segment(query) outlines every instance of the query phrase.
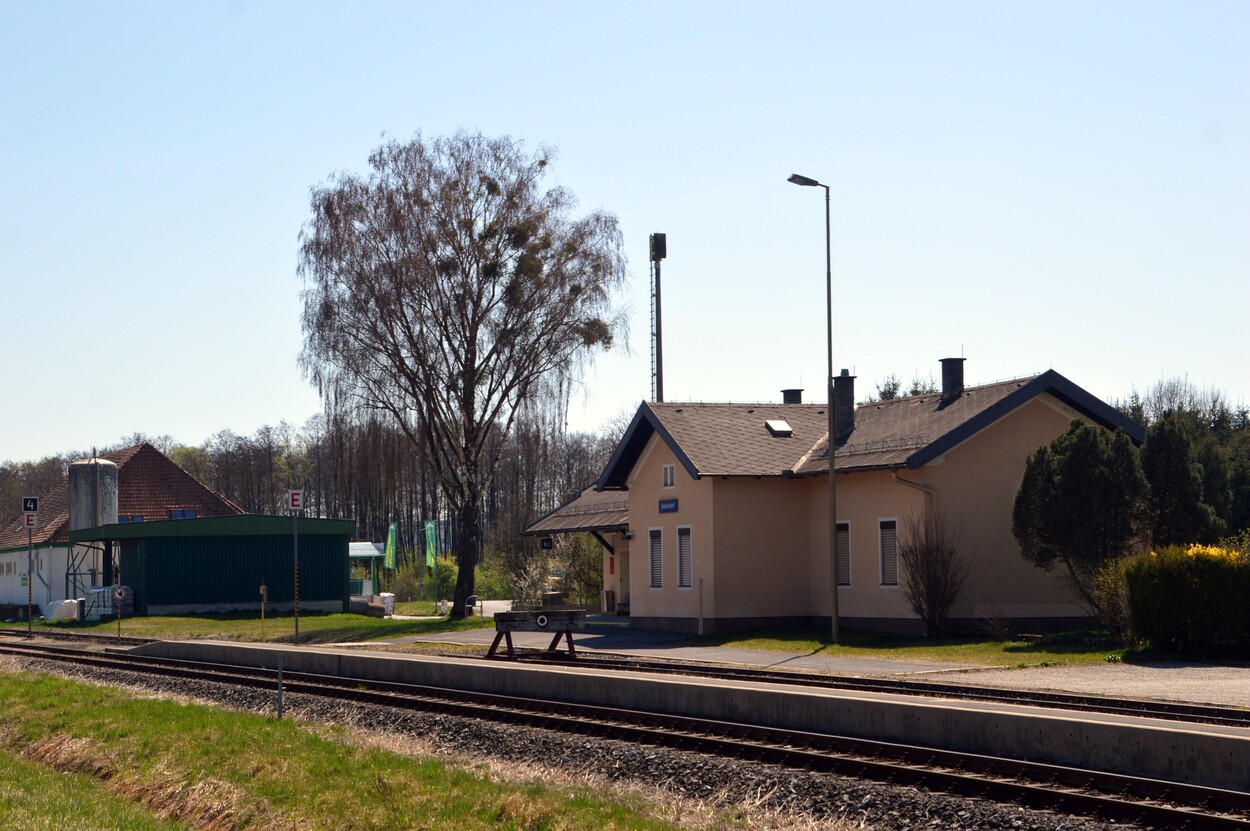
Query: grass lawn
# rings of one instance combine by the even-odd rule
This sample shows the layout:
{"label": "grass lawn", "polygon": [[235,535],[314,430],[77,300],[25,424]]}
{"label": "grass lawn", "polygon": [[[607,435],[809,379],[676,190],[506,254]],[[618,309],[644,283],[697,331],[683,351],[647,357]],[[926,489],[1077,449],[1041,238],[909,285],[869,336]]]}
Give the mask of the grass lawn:
{"label": "grass lawn", "polygon": [[[300,723],[169,700],[142,698],[120,690],[0,667],[0,781],[0,825],[6,828],[54,829],[84,827],[118,829],[231,828],[380,831],[419,829],[675,829],[681,826],[639,797],[623,797],[577,784],[548,785],[537,781],[502,781],[475,766],[398,753],[357,741],[339,727]],[[728,816],[715,827],[730,827],[733,817]],[[114,812],[103,822],[98,810]]]}
{"label": "grass lawn", "polygon": [[400,615],[415,616],[433,616],[437,614],[434,600],[414,600],[412,601],[396,602],[395,607],[395,613]]}
{"label": "grass lawn", "polygon": [[[292,614],[267,615],[262,627],[260,616],[253,612],[176,616],[156,616],[124,618],[120,626],[123,637],[208,638],[291,643],[294,639],[294,619]],[[351,642],[364,642],[401,636],[427,634],[494,627],[491,618],[473,618],[461,621],[435,620],[398,620],[353,614],[300,613],[300,642],[305,644]],[[35,631],[45,628],[113,636],[118,630],[116,619],[92,623],[37,621],[34,626]],[[0,626],[25,631],[27,623],[19,622]]]}
{"label": "grass lawn", "polygon": [[687,642],[692,645],[704,644],[814,655],[908,659],[980,665],[1013,667],[1094,664],[1110,661],[1147,661],[1151,654],[1147,651],[1113,644],[1100,633],[1091,631],[1055,632],[1036,640],[1022,641],[1000,641],[984,636],[935,639],[845,630],[840,631],[840,644],[830,646],[828,629],[815,627],[750,630],[692,638]]}

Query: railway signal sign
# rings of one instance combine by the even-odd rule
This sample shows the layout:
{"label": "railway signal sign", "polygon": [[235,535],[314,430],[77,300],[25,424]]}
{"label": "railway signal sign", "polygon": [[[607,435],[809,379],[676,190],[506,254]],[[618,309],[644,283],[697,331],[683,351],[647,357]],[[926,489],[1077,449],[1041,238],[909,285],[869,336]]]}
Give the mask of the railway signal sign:
{"label": "railway signal sign", "polygon": [[23,524],[28,533],[28,549],[27,572],[23,579],[24,584],[28,590],[27,618],[28,624],[28,637],[33,636],[32,623],[33,613],[33,530],[37,523],[38,505],[38,497],[22,497],[22,503],[24,519]]}
{"label": "railway signal sign", "polygon": [[293,511],[298,511],[304,509],[304,502],[303,498],[304,494],[304,490],[289,490],[289,509]]}

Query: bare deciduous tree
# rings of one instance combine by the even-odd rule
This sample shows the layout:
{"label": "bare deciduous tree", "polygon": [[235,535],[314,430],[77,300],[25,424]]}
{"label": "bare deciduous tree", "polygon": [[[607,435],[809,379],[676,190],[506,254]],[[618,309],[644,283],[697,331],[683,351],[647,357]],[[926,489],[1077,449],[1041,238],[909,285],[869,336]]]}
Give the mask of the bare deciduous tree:
{"label": "bare deciduous tree", "polygon": [[898,560],[901,577],[901,590],[910,607],[924,623],[926,635],[934,636],[944,633],[949,611],[962,592],[969,573],[969,562],[958,552],[958,534],[950,529],[944,511],[928,506],[918,515],[910,515],[905,522],[898,548]]}
{"label": "bare deciduous tree", "polygon": [[563,188],[541,189],[540,182],[553,155],[546,147],[529,155],[518,141],[462,132],[447,138],[388,141],[373,152],[367,178],[344,172],[311,192],[312,217],[302,231],[299,270],[305,281],[302,366],[324,395],[349,395],[362,406],[390,413],[436,476],[454,515],[459,575],[452,604],[458,614],[474,588],[474,569],[483,541],[482,502],[521,404],[561,377],[575,374],[581,360],[610,344],[623,321],[614,316],[612,299],[626,272],[617,218],[601,211],[573,218],[574,199]]}

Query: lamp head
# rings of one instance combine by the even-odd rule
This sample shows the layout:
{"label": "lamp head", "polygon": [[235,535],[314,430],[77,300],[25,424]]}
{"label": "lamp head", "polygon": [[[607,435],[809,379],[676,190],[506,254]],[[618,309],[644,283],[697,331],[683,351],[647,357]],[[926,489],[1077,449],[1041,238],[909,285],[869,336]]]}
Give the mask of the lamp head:
{"label": "lamp head", "polygon": [[787,181],[794,184],[802,186],[823,186],[819,181],[799,174],[792,174]]}

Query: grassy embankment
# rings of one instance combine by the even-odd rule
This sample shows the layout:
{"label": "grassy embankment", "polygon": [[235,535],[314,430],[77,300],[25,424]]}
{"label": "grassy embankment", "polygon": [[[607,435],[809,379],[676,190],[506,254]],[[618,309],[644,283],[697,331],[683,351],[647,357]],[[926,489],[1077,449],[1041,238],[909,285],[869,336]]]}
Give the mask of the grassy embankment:
{"label": "grassy embankment", "polygon": [[[178,616],[127,617],[121,621],[120,634],[131,637],[196,638],[220,638],[244,641],[289,643],[294,641],[294,617],[290,614],[267,616],[264,623],[254,611],[237,613]],[[449,621],[444,618],[425,620],[400,620],[352,614],[300,613],[300,643],[307,644],[365,642],[397,637],[482,628],[494,628],[490,618],[475,618],[459,621]],[[115,619],[89,623],[36,621],[33,628],[36,632],[45,628],[102,635],[115,635],[119,628]],[[0,626],[25,631],[26,623],[16,622]]]}
{"label": "grassy embankment", "polygon": [[94,828],[133,831],[174,831],[185,826],[157,819],[152,813],[109,791],[104,783],[86,774],[63,773],[0,750],[0,821],[6,829],[21,829],[25,831],[61,831],[81,827],[86,817]]}
{"label": "grassy embankment", "polygon": [[658,807],[639,796],[622,796],[582,785],[548,784],[532,779],[500,781],[482,766],[394,752],[339,728],[221,710],[173,700],[144,698],[116,689],[84,685],[51,676],[22,674],[0,665],[0,700],[7,702],[0,715],[0,826],[9,829],[56,829],[86,827],[143,831],[170,828],[326,831],[389,831],[393,829],[675,829],[691,818],[704,827],[733,828],[735,815],[694,817],[677,802]]}

